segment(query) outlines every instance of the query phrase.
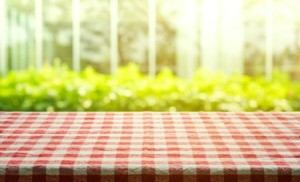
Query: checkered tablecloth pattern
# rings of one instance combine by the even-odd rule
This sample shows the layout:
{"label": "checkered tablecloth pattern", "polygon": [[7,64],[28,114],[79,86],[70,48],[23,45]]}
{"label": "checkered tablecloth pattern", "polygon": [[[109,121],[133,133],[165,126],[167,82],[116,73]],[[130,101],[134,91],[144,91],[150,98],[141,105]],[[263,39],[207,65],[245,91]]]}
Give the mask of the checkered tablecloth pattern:
{"label": "checkered tablecloth pattern", "polygon": [[268,181],[272,182],[283,181],[300,182],[300,113],[153,113],[149,112],[133,113],[18,113],[0,112],[0,181],[83,181],[144,181],[168,181],[172,182],[183,181]]}

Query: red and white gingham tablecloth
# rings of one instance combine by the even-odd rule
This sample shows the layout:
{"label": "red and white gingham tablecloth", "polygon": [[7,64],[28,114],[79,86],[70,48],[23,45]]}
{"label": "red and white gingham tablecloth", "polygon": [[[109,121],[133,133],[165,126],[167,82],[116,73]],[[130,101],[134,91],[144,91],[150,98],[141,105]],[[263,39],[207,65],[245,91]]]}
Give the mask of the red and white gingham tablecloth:
{"label": "red and white gingham tablecloth", "polygon": [[0,181],[103,181],[190,181],[268,181],[273,182],[282,181],[300,182],[300,113],[152,113],[148,112],[134,113],[18,113],[0,112]]}

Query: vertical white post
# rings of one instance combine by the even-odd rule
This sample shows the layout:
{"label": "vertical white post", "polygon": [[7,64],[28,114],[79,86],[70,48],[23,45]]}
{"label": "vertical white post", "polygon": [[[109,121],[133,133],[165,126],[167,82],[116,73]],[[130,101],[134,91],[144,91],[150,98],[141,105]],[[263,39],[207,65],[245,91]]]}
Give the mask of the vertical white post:
{"label": "vertical white post", "polygon": [[81,62],[80,55],[80,49],[81,51],[80,44],[80,21],[81,23],[80,16],[80,0],[73,0],[73,11],[72,15],[73,33],[73,67],[74,71],[80,71],[80,60]]}
{"label": "vertical white post", "polygon": [[148,0],[148,60],[149,66],[148,64],[149,70],[149,75],[151,76],[155,76],[156,74],[156,0]]}
{"label": "vertical white post", "polygon": [[15,10],[11,9],[10,12],[10,18],[9,22],[10,26],[10,45],[10,49],[11,65],[11,69],[13,70],[17,70],[18,66],[18,36],[19,38],[18,31],[17,17],[16,13],[17,14]]}
{"label": "vertical white post", "polygon": [[179,13],[176,25],[176,58],[177,76],[178,76],[182,78],[186,77],[186,69],[185,69],[187,64],[186,53],[185,49],[183,49],[187,46],[186,43],[186,39],[184,30],[185,26],[183,23],[185,22],[185,18],[186,18],[184,15],[187,10],[184,10],[187,8],[181,8],[179,7],[183,7],[186,2],[182,1],[181,1],[179,2],[178,3]]}
{"label": "vertical white post", "polygon": [[197,55],[197,43],[196,36],[198,32],[197,31],[196,23],[197,19],[197,1],[193,0],[188,0],[186,1],[181,1],[179,5],[182,10],[179,15],[177,22],[177,30],[176,45],[177,49],[176,53],[177,65],[177,75],[183,78],[191,78],[194,72],[196,67]]}
{"label": "vertical white post", "polygon": [[29,40],[28,45],[29,62],[29,65],[28,66],[32,67],[34,66],[36,61],[35,60],[35,35],[32,34],[33,31],[34,33],[35,26],[34,28],[35,24],[35,20],[34,15],[33,17],[32,15],[28,17],[28,28],[26,34],[27,32],[28,40]]}
{"label": "vertical white post", "polygon": [[272,78],[273,60],[273,0],[266,0],[266,20],[265,27],[266,45],[266,50],[265,75],[267,79],[271,79]]}
{"label": "vertical white post", "polygon": [[202,66],[207,69],[214,71],[218,70],[219,64],[220,45],[219,36],[219,30],[220,24],[219,20],[220,6],[220,0],[202,0],[201,13],[202,11],[201,30],[201,35],[202,57]]}
{"label": "vertical white post", "polygon": [[227,0],[225,1],[221,1],[220,11],[221,15],[219,16],[220,22],[219,35],[220,48],[220,52],[219,65],[225,73],[229,74],[236,73],[243,73],[243,54],[244,50],[243,49],[244,45],[243,36],[243,1],[239,0]]}
{"label": "vertical white post", "polygon": [[20,19],[20,13],[18,11],[14,11],[15,21],[15,33],[13,35],[15,38],[15,49],[14,54],[16,57],[16,69],[20,70],[22,65],[23,58],[21,56],[22,42],[21,38],[22,39],[21,35],[22,31],[22,27]]}
{"label": "vertical white post", "polygon": [[19,17],[19,24],[18,28],[19,34],[22,36],[19,36],[19,62],[21,62],[20,66],[18,66],[22,69],[26,69],[26,68],[28,64],[28,59],[27,55],[28,53],[26,49],[27,49],[26,43],[28,42],[28,38],[26,34],[27,29],[26,20],[26,15],[22,14],[20,14]]}
{"label": "vertical white post", "polygon": [[119,61],[118,54],[118,0],[111,0],[110,3],[110,13],[111,11],[110,18],[110,57],[111,61],[110,68],[111,73],[113,73],[117,70],[118,66],[118,59]]}
{"label": "vertical white post", "polygon": [[35,0],[35,41],[36,61],[35,65],[37,69],[41,69],[43,62],[43,0]]}
{"label": "vertical white post", "polygon": [[186,30],[189,47],[188,45],[188,50],[186,50],[187,54],[187,72],[186,76],[187,78],[191,78],[196,68],[197,53],[196,48],[196,38],[197,30],[195,25],[196,21],[197,14],[197,5],[195,0],[188,0],[187,4],[187,8],[188,10],[187,15],[188,21],[186,22],[186,26],[187,30]]}
{"label": "vertical white post", "polygon": [[6,20],[7,16],[6,16],[7,11],[6,10],[5,2],[4,0],[0,0],[0,30],[1,28],[0,35],[0,74],[4,75],[7,71],[7,42],[6,38],[7,32],[6,30],[7,26]]}

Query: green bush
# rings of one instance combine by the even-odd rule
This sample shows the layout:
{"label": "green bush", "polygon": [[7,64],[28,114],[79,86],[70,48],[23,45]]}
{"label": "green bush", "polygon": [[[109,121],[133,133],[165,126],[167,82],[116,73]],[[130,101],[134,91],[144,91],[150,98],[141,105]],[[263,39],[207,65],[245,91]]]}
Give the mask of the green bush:
{"label": "green bush", "polygon": [[273,75],[273,79],[269,81],[263,78],[252,78],[242,75],[234,75],[228,76],[221,73],[212,73],[200,68],[195,74],[193,78],[188,80],[184,80],[176,77],[168,68],[161,72],[154,78],[141,74],[137,66],[133,64],[129,64],[128,66],[120,68],[114,75],[105,75],[97,73],[91,68],[87,68],[79,73],[74,72],[70,70],[65,66],[58,65],[53,67],[46,66],[40,71],[32,69],[21,71],[12,71],[5,77],[0,80],[0,110],[5,111],[296,111],[300,110],[300,84],[292,83],[286,75],[276,72]]}

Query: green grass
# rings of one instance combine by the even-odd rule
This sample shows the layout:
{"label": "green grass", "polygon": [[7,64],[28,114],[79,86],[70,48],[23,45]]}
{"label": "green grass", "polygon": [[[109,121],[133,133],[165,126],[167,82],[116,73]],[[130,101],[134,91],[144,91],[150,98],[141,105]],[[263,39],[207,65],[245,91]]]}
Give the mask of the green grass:
{"label": "green grass", "polygon": [[168,69],[166,69],[153,78],[142,74],[137,66],[133,64],[129,64],[128,66],[120,68],[114,75],[106,75],[97,73],[91,68],[87,68],[79,73],[74,72],[70,70],[65,66],[58,65],[53,67],[46,66],[40,71],[32,69],[21,71],[12,71],[5,77],[0,80],[0,110],[3,111],[300,111],[300,84],[291,82],[287,76],[278,72],[274,72],[273,79],[269,81],[263,78],[253,78],[243,75],[234,75],[228,76],[221,73],[212,73],[203,69],[199,69],[190,80],[184,80],[177,77]]}

